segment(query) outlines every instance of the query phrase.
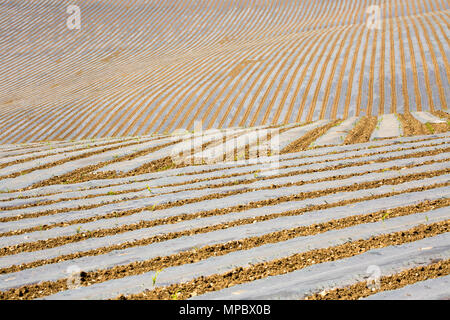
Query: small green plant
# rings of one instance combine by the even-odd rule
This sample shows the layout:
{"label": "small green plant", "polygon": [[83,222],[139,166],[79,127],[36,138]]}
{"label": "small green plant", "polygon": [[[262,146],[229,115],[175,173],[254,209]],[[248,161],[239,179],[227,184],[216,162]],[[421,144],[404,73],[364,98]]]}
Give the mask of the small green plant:
{"label": "small green plant", "polygon": [[106,194],[111,195],[115,195],[115,192],[111,191],[110,191]]}
{"label": "small green plant", "polygon": [[162,270],[161,268],[159,271],[158,269],[154,275],[153,274],[152,280],[153,286],[155,286],[157,278],[159,274]]}
{"label": "small green plant", "polygon": [[433,133],[434,135],[435,131],[432,125],[430,124],[432,123],[426,122],[425,125],[428,130],[432,135]]}
{"label": "small green plant", "polygon": [[383,223],[385,219],[389,216],[390,212],[389,211],[385,213],[382,217],[382,218]]}
{"label": "small green plant", "polygon": [[147,184],[147,189],[151,194],[152,192],[149,186]]}
{"label": "small green plant", "polygon": [[80,226],[76,229],[76,233],[78,234],[82,232],[82,227]]}

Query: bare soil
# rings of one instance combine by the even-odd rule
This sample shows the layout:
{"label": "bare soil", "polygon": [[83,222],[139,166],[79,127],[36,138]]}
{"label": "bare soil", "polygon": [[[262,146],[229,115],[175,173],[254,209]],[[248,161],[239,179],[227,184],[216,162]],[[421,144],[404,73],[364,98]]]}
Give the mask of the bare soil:
{"label": "bare soil", "polygon": [[[362,253],[371,249],[410,242],[444,233],[449,231],[450,226],[448,220],[426,226],[419,226],[404,231],[372,237],[368,240],[357,240],[333,247],[313,250],[281,259],[257,264],[247,268],[238,268],[232,271],[207,277],[201,277],[187,283],[158,288],[128,297],[132,299],[167,299],[178,291],[184,292],[180,298],[188,298],[196,294],[223,289],[237,284],[275,275],[294,271],[313,264],[336,260]],[[385,210],[373,214],[365,215],[330,221],[326,223],[276,232],[259,237],[239,240],[192,250],[165,257],[159,257],[143,262],[135,262],[130,264],[92,272],[82,272],[82,286],[163,269],[169,267],[197,262],[213,256],[223,255],[233,251],[250,249],[268,243],[274,243],[302,236],[321,233],[329,230],[343,228],[358,224],[378,221],[386,214]],[[0,292],[0,299],[33,299],[51,294],[67,289],[67,278],[56,281],[49,281],[14,289],[4,292]],[[428,210],[430,203],[424,203],[423,205],[398,208],[389,213],[389,218]],[[230,280],[230,275],[234,275]]]}
{"label": "bare soil", "polygon": [[380,287],[371,289],[367,282],[359,282],[351,286],[343,288],[336,288],[329,291],[314,294],[305,298],[308,300],[354,300],[370,296],[376,293],[391,290],[396,290],[408,285],[423,281],[448,275],[450,274],[450,259],[442,260],[432,264],[408,269],[396,274],[381,277],[379,283]]}

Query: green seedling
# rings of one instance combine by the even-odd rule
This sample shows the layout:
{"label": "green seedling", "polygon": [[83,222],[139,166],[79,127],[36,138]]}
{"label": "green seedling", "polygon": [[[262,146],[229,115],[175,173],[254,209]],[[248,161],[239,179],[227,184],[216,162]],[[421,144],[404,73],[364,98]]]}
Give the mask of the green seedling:
{"label": "green seedling", "polygon": [[429,220],[428,216],[425,217],[427,223]]}
{"label": "green seedling", "polygon": [[384,221],[388,216],[390,212],[388,212],[384,214],[382,218],[383,223]]}
{"label": "green seedling", "polygon": [[147,184],[147,189],[151,194],[152,192],[149,186]]}
{"label": "green seedling", "polygon": [[180,293],[180,290],[177,290],[176,293],[172,294],[170,297],[171,300],[178,300],[178,297]]}
{"label": "green seedling", "polygon": [[115,195],[115,192],[111,191],[110,191],[106,194],[111,195]]}
{"label": "green seedling", "polygon": [[435,131],[432,125],[430,124],[432,123],[426,122],[425,125],[430,133],[434,134]]}
{"label": "green seedling", "polygon": [[157,271],[152,278],[153,287],[154,286],[155,286],[157,278],[159,274],[162,270],[161,268],[161,270],[157,270]]}
{"label": "green seedling", "polygon": [[76,229],[76,233],[78,234],[82,232],[82,227],[81,226]]}

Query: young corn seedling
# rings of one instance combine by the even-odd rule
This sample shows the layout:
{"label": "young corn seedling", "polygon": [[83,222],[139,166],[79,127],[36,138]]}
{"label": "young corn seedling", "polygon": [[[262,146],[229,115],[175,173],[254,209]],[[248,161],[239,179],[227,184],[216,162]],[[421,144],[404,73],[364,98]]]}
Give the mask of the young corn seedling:
{"label": "young corn seedling", "polygon": [[155,286],[157,278],[159,274],[162,270],[161,268],[161,270],[157,270],[157,271],[152,278],[153,287],[154,286]]}
{"label": "young corn seedling", "polygon": [[382,216],[382,220],[384,223],[384,221],[388,216],[390,213],[391,212],[387,212]]}
{"label": "young corn seedling", "polygon": [[147,189],[151,194],[152,192],[149,186],[147,184]]}

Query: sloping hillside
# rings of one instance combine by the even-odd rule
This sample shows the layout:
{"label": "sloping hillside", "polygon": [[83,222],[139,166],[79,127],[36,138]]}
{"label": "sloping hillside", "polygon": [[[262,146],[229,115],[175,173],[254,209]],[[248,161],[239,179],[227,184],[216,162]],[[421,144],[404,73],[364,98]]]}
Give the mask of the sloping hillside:
{"label": "sloping hillside", "polygon": [[[119,1],[89,0],[76,2],[80,9],[80,29],[69,29],[66,22],[71,16],[66,10],[74,1],[48,0],[37,1],[5,0],[0,3],[0,143],[7,143],[114,136],[130,136],[169,132],[179,128],[193,129],[195,121],[202,121],[206,129],[289,123],[413,111],[447,110],[450,92],[449,45],[448,32],[450,3],[441,0],[385,1],[345,1],[341,0],[301,1],[220,0],[206,1],[147,1],[141,0]],[[372,15],[367,10],[372,5],[377,5],[380,13],[380,29],[367,27]]]}

